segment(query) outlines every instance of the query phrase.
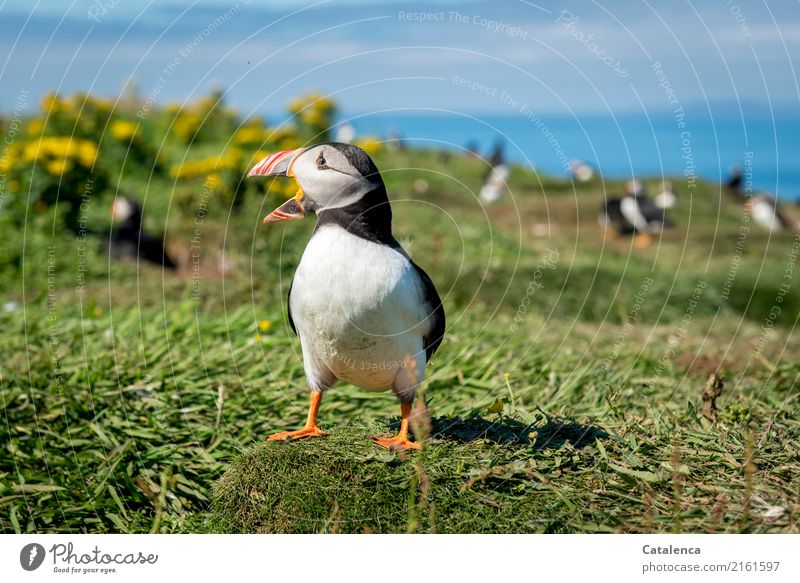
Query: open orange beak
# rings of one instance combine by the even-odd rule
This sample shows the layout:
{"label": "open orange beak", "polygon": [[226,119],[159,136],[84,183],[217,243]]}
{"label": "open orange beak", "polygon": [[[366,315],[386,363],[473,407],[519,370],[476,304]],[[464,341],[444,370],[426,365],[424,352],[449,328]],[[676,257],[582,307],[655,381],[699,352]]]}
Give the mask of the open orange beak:
{"label": "open orange beak", "polygon": [[[294,177],[292,170],[292,163],[306,149],[301,149],[282,151],[268,156],[257,163],[248,173],[247,177],[260,176],[285,176]],[[298,182],[299,190],[295,196],[284,203],[265,217],[263,223],[301,219],[305,217],[305,211],[300,203],[304,194]]]}

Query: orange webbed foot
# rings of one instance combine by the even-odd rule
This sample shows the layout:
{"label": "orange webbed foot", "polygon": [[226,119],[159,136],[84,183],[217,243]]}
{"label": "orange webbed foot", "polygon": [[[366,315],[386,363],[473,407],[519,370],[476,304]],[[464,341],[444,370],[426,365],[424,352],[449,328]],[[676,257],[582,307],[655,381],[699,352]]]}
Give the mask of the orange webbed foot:
{"label": "orange webbed foot", "polygon": [[641,249],[648,247],[652,241],[652,237],[647,233],[643,233],[634,236],[633,244],[634,248]]}
{"label": "orange webbed foot", "polygon": [[417,442],[410,441],[407,436],[397,435],[398,436],[388,438],[386,437],[371,437],[374,443],[391,451],[399,451],[411,449],[415,450],[421,448],[421,445]]}
{"label": "orange webbed foot", "polygon": [[317,437],[322,437],[328,435],[328,433],[322,430],[317,426],[312,426],[308,427],[305,427],[299,430],[281,432],[271,435],[266,439],[269,441],[274,441],[278,440],[287,441],[292,441],[306,438]]}

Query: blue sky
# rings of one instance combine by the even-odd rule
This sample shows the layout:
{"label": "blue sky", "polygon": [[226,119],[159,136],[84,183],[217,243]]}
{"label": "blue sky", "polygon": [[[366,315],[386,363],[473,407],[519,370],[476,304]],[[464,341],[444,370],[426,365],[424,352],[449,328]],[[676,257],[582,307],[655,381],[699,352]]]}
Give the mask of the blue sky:
{"label": "blue sky", "polygon": [[[228,90],[228,101],[247,115],[260,112],[275,116],[292,96],[311,89],[333,94],[346,112],[361,112],[400,108],[518,115],[522,104],[538,113],[584,113],[669,112],[673,104],[702,109],[711,102],[717,110],[744,111],[797,111],[800,44],[800,2],[704,1],[615,0],[548,2],[509,1],[413,2],[335,1],[312,3],[289,0],[187,2],[128,0],[5,2],[0,5],[0,109],[9,110],[23,90],[37,100],[46,90],[87,91],[114,96],[128,79],[133,79],[140,93],[160,103],[187,100],[219,84]],[[674,96],[671,106],[665,80]]]}

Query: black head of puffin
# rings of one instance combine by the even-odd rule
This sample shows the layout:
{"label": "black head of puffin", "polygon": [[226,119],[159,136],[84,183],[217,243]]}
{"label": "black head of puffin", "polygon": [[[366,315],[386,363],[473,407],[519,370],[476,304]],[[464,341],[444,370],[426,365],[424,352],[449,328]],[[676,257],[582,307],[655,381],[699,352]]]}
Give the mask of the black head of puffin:
{"label": "black head of puffin", "polygon": [[381,176],[369,155],[360,148],[349,144],[331,142],[294,150],[282,151],[268,156],[257,163],[249,172],[247,176],[285,176],[294,178],[299,188],[297,194],[264,218],[265,223],[303,218],[309,212],[319,213],[358,205],[367,194],[376,190],[385,192]]}

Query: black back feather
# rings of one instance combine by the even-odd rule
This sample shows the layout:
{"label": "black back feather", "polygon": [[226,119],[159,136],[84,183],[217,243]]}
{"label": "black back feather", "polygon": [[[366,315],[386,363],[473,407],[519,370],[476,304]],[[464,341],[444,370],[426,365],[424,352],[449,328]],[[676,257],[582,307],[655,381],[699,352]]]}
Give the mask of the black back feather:
{"label": "black back feather", "polygon": [[409,259],[413,268],[415,269],[422,283],[424,291],[424,300],[431,311],[427,317],[432,319],[432,325],[430,331],[423,339],[424,345],[426,352],[426,362],[429,362],[431,358],[441,344],[445,333],[446,321],[444,308],[437,291],[431,279],[426,272],[415,263]]}

